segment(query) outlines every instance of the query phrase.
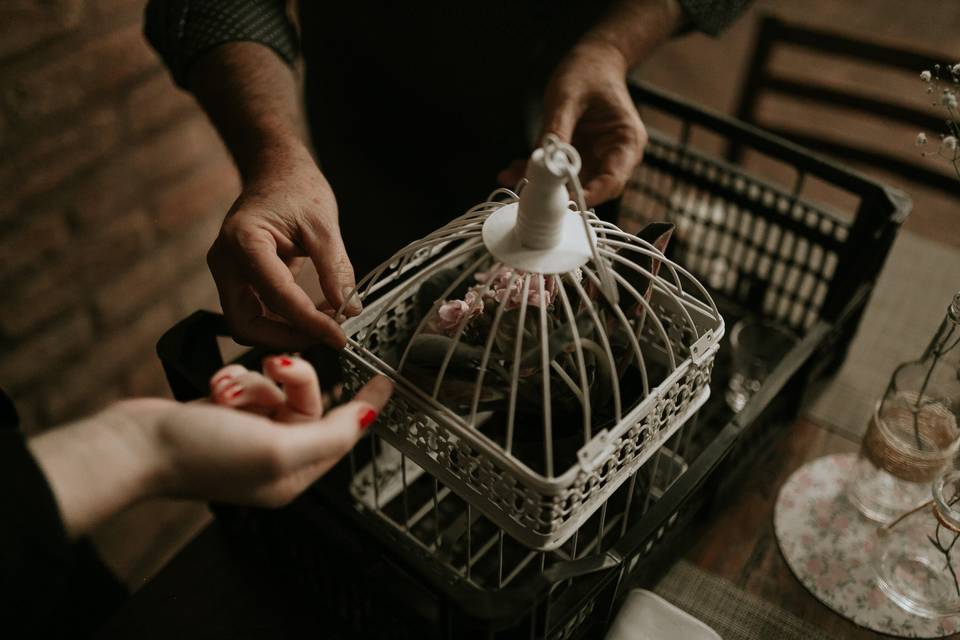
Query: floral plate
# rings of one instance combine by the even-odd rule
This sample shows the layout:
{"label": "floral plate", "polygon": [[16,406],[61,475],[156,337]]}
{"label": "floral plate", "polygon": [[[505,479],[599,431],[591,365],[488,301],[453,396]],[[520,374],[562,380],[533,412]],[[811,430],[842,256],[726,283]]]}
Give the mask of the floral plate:
{"label": "floral plate", "polygon": [[775,534],[786,562],[803,585],[822,602],[841,615],[862,626],[884,634],[913,638],[937,638],[960,632],[960,616],[932,619],[922,618],[903,610],[885,596],[877,586],[871,564],[877,524],[863,517],[846,496],[845,485],[856,459],[856,454],[838,454],[826,456],[810,462],[793,473],[780,490],[774,513]]}

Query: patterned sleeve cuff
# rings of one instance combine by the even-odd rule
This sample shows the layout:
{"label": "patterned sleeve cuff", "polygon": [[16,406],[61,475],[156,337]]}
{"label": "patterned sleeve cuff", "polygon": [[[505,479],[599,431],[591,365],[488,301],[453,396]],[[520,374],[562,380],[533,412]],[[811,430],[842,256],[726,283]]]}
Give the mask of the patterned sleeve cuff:
{"label": "patterned sleeve cuff", "polygon": [[144,32],[147,39],[160,55],[178,85],[184,88],[187,71],[199,56],[217,46],[228,42],[249,41],[260,43],[272,49],[288,64],[292,64],[298,55],[297,35],[287,15],[284,0],[150,0],[146,7]]}
{"label": "patterned sleeve cuff", "polygon": [[693,28],[709,35],[716,36],[738,17],[746,8],[752,0],[679,0],[680,4],[684,10],[690,23]]}

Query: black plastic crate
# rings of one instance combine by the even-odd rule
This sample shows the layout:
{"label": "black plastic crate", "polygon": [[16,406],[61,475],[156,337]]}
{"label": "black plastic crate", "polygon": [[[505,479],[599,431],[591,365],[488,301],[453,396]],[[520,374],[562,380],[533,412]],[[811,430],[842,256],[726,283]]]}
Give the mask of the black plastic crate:
{"label": "black plastic crate", "polygon": [[[541,558],[541,570],[524,570],[502,589],[468,580],[439,559],[439,540],[433,551],[354,503],[347,487],[355,469],[376,454],[377,441],[361,442],[353,454],[287,508],[271,511],[216,505],[215,512],[240,558],[261,563],[281,582],[316,594],[318,624],[337,624],[343,637],[436,638],[570,638],[596,635],[605,627],[627,587],[652,583],[695,533],[716,497],[731,492],[753,458],[795,418],[810,383],[839,367],[900,224],[910,209],[905,195],[755,128],[691,105],[647,86],[632,86],[630,91],[648,122],[674,121],[675,136],[652,130],[645,158],[623,198],[620,214],[623,225],[664,218],[678,225],[670,255],[709,285],[728,327],[747,314],[766,316],[793,329],[802,338],[737,416],[724,405],[729,355],[724,342],[715,367],[711,401],[667,445],[676,455],[654,455],[629,484],[650,496],[639,507],[615,494],[611,509],[631,507],[613,535],[599,536],[596,549],[576,559]],[[159,342],[158,351],[175,396],[182,401],[205,395],[209,376],[223,364],[215,338],[226,330],[221,317],[200,311],[171,329]],[[747,148],[779,167],[772,180],[721,159],[725,149]],[[842,193],[848,206],[828,207],[805,195],[805,186],[814,181]],[[328,354],[316,356],[322,384],[330,385],[338,377],[334,361]],[[264,353],[252,349],[239,359],[256,368]],[[712,154],[695,143],[702,134],[715,143]],[[603,525],[590,520],[582,530]],[[512,544],[501,535],[501,549]]]}

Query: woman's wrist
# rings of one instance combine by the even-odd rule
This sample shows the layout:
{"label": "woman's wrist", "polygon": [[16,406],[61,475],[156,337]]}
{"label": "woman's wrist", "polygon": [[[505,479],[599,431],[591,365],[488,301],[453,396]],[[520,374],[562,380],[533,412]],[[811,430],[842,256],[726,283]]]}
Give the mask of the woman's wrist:
{"label": "woman's wrist", "polygon": [[44,474],[57,501],[63,523],[69,537],[75,538],[87,533],[114,514],[136,503],[162,493],[163,460],[156,434],[155,422],[170,408],[167,400],[137,400],[117,403],[88,418],[50,431],[31,439],[28,445]]}

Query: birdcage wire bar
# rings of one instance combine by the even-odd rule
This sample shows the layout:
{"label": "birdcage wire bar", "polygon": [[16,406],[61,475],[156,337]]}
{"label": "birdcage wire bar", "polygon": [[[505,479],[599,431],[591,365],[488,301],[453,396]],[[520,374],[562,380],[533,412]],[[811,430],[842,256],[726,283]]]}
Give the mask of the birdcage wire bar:
{"label": "birdcage wire bar", "polygon": [[[588,523],[580,527],[566,543],[550,551],[531,548],[509,535],[494,522],[475,511],[474,507],[418,466],[383,439],[373,435],[371,439],[372,458],[355,475],[363,489],[353,494],[370,513],[417,545],[422,551],[437,560],[453,578],[462,579],[479,588],[496,590],[505,588],[522,576],[541,573],[554,564],[601,554],[616,542],[629,525],[642,517],[650,508],[687,469],[686,461],[670,446],[664,446],[616,493],[607,498]],[[683,431],[678,431],[668,444],[678,448],[683,440]],[[696,419],[683,426],[696,428]]]}
{"label": "birdcage wire bar", "polygon": [[[686,270],[668,259],[652,244],[625,232],[570,203],[571,212],[582,217],[593,243],[591,260],[574,270],[549,275],[508,268],[489,252],[483,240],[484,221],[495,212],[520,200],[519,193],[500,188],[485,202],[402,250],[361,280],[352,295],[363,302],[363,314],[345,320],[348,385],[357,386],[375,372],[392,377],[399,391],[383,413],[381,436],[514,537],[538,551],[562,547],[622,483],[661,446],[706,399],[712,362],[724,325],[706,289]],[[492,320],[479,346],[465,341],[470,316],[464,315],[440,341],[429,325],[445,302],[471,284],[480,296],[489,296],[499,270],[506,272],[506,294],[492,307]],[[468,394],[459,402],[448,393],[454,362],[464,348],[475,356]],[[503,388],[501,425],[493,422],[483,394],[491,389],[491,375]],[[418,292],[425,282],[452,271],[451,276],[418,313]],[[419,344],[440,345],[426,377],[421,362],[411,369]],[[600,421],[594,387],[605,374],[610,393]],[[551,342],[559,328],[569,333],[570,348],[558,351]],[[634,366],[639,381],[629,389],[620,372]],[[578,415],[580,436],[571,436],[572,413]],[[509,291],[520,294],[515,308],[508,308]],[[513,343],[497,344],[503,335],[510,335]],[[539,402],[540,410],[533,416],[528,407]],[[454,385],[467,379],[458,369]],[[478,282],[480,273],[488,274],[488,282]],[[540,435],[534,435],[534,422],[539,422]],[[508,313],[516,328],[506,325]],[[535,372],[523,378],[524,367]],[[522,416],[518,404],[527,402]]]}

